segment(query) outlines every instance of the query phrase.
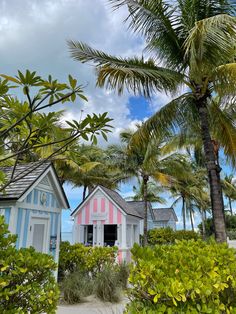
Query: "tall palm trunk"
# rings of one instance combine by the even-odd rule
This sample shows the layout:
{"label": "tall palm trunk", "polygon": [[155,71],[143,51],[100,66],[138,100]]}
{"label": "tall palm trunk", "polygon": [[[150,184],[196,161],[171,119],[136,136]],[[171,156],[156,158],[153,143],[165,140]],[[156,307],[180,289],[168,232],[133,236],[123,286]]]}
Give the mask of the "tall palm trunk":
{"label": "tall palm trunk", "polygon": [[147,224],[148,208],[147,191],[147,185],[149,178],[147,175],[143,175],[143,192],[144,208],[144,229],[143,242],[143,246],[147,246],[148,241],[147,240],[147,236],[148,228]]}
{"label": "tall palm trunk", "polygon": [[229,197],[228,196],[230,210],[231,216],[233,215],[232,204],[231,198]]}
{"label": "tall palm trunk", "polygon": [[190,219],[192,231],[194,231],[194,227],[193,216],[193,212],[190,206]]}
{"label": "tall palm trunk", "polygon": [[220,181],[220,168],[217,164],[217,161],[214,153],[214,149],[209,129],[209,125],[207,105],[207,99],[206,95],[197,99],[197,109],[198,109],[201,126],[202,139],[203,141],[205,155],[209,181],[212,210],[215,235],[216,241],[221,242],[226,242],[226,232],[224,214],[224,206],[223,202],[222,189]]}
{"label": "tall palm trunk", "polygon": [[185,198],[182,194],[182,210],[183,224],[183,229],[186,230],[186,219],[185,204]]}
{"label": "tall palm trunk", "polygon": [[202,234],[204,241],[206,238],[206,234],[205,219],[205,213],[203,209],[200,209],[201,216],[202,220]]}

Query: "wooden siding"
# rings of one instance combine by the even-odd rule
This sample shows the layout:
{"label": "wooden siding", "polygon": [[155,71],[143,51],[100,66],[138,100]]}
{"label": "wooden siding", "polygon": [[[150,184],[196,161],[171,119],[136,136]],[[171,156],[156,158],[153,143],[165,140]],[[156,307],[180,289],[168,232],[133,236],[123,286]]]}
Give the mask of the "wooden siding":
{"label": "wooden siding", "polygon": [[96,193],[93,197],[84,204],[83,208],[80,209],[75,218],[76,224],[83,225],[88,225],[97,224],[98,221],[101,221],[102,224],[121,224],[122,222],[122,216],[123,214],[114,203],[105,197],[105,195],[101,195],[101,193]]}

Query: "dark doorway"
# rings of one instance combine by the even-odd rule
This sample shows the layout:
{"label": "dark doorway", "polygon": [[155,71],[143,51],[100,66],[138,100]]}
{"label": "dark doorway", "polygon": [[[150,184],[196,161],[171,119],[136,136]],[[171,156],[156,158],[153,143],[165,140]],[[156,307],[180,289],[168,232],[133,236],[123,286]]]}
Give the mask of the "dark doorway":
{"label": "dark doorway", "polygon": [[85,227],[85,235],[84,240],[85,238],[85,245],[92,246],[93,244],[93,225],[88,225],[86,226]]}
{"label": "dark doorway", "polygon": [[104,225],[104,246],[114,246],[115,244],[116,239],[117,241],[117,225]]}

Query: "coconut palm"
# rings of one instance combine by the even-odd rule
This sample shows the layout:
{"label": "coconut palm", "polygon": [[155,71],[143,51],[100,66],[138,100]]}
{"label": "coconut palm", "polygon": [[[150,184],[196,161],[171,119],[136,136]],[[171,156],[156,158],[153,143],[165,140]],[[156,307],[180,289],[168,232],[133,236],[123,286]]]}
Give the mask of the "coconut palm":
{"label": "coconut palm", "polygon": [[182,171],[176,172],[176,180],[170,188],[171,195],[176,198],[172,206],[182,203],[182,211],[183,225],[183,229],[186,230],[186,218],[189,217],[191,225],[192,230],[194,230],[194,225],[193,218],[196,211],[200,212],[203,220],[204,220],[206,208],[206,203],[209,199],[206,182],[206,175],[205,170],[199,167],[187,159],[182,163]]}
{"label": "coconut palm", "polygon": [[[166,202],[166,201],[160,194],[164,192],[165,190],[166,189],[162,186],[156,184],[158,183],[150,181],[147,185],[147,200],[150,202],[157,202],[161,204],[165,204]],[[132,196],[132,200],[137,201],[144,201],[143,197],[144,193],[144,186],[141,182],[137,182],[139,183],[138,186],[133,186],[133,188],[134,196]]]}
{"label": "coconut palm", "polygon": [[[82,62],[94,62],[97,68],[97,84],[110,89],[114,89],[121,93],[126,88],[136,94],[141,94],[148,97],[153,93],[160,91],[175,92],[179,86],[187,85],[187,92],[170,102],[163,113],[164,120],[170,124],[175,116],[181,120],[183,112],[195,115],[200,122],[202,140],[204,148],[206,164],[209,180],[216,240],[220,242],[226,241],[226,235],[224,218],[222,190],[220,182],[220,169],[218,165],[210,132],[208,109],[212,93],[222,96],[235,94],[235,72],[236,66],[235,57],[236,21],[232,15],[233,9],[229,2],[224,0],[213,0],[209,1],[201,0],[177,0],[173,2],[161,0],[110,0],[115,8],[127,7],[129,11],[129,27],[135,32],[143,35],[146,41],[146,50],[150,55],[150,59],[138,58],[128,58],[114,57],[94,49],[83,43],[70,41],[69,44],[73,58]],[[162,129],[162,125],[157,123],[155,118],[149,120],[145,130],[149,133],[154,130],[159,133]]]}
{"label": "coconut palm", "polygon": [[152,179],[163,186],[170,186],[174,181],[175,175],[181,168],[182,156],[175,154],[165,155],[165,150],[164,139],[154,140],[136,145],[131,145],[134,131],[125,131],[121,133],[121,140],[125,143],[122,145],[113,145],[108,148],[110,159],[118,167],[119,167],[127,178],[137,177],[140,181],[142,194],[142,199],[144,202],[144,239],[143,244],[147,245],[147,215],[149,196],[148,186]]}
{"label": "coconut palm", "polygon": [[83,144],[81,145],[73,145],[70,150],[59,156],[55,159],[56,165],[58,172],[59,176],[63,182],[67,181],[75,187],[83,187],[83,200],[85,199],[87,192],[91,192],[96,185],[102,185],[109,188],[116,188],[118,183],[121,176],[120,170],[116,169],[109,164],[107,156],[106,151],[96,146],[92,145],[87,145]]}

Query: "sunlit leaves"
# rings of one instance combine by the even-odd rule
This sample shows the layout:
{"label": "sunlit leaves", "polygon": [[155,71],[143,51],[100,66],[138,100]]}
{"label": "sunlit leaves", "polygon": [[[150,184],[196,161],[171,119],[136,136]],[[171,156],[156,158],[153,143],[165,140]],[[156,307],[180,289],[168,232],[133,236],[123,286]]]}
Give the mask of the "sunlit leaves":
{"label": "sunlit leaves", "polygon": [[[88,141],[88,140],[92,141],[95,146],[97,143],[97,136],[102,133],[103,138],[107,139],[106,133],[112,132],[111,131],[112,126],[109,124],[112,120],[107,115],[107,113],[99,114],[98,115],[94,113],[95,114],[89,115],[89,114],[80,122],[79,122],[75,120],[70,121],[66,121],[69,126],[71,127],[74,132],[79,132],[81,137],[85,140]],[[91,134],[88,136],[89,132]]]}
{"label": "sunlit leaves", "polygon": [[[236,308],[235,297],[235,274],[236,276],[235,251],[228,248],[226,244],[220,245],[213,242],[207,243],[200,240],[184,240],[178,241],[174,244],[169,244],[161,245],[162,236],[157,239],[158,245],[141,248],[136,244],[132,250],[132,254],[134,261],[129,279],[132,287],[129,292],[131,301],[127,306],[127,312],[131,313],[135,313],[135,309],[142,313],[224,313],[234,313]],[[157,236],[165,233],[165,228],[156,232]],[[191,233],[188,238],[191,239]],[[165,238],[163,243],[166,243]]]}

